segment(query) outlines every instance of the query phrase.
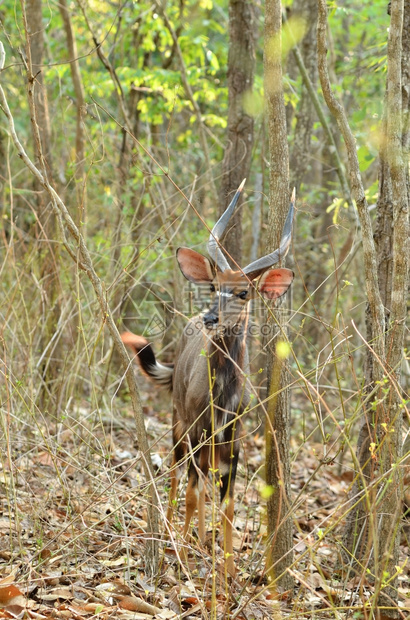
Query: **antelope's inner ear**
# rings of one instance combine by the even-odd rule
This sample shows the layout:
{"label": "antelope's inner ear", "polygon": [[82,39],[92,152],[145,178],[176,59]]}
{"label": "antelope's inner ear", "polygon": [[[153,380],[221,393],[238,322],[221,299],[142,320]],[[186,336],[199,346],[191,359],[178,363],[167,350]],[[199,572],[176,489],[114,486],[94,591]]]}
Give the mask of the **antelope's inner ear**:
{"label": "antelope's inner ear", "polygon": [[176,254],[180,269],[185,278],[194,283],[209,283],[213,281],[215,275],[210,262],[206,257],[191,249],[181,247],[183,248],[178,248]]}
{"label": "antelope's inner ear", "polygon": [[260,277],[258,289],[266,298],[273,300],[277,299],[286,293],[292,282],[294,277],[293,271],[285,268],[280,268],[276,269],[269,269]]}

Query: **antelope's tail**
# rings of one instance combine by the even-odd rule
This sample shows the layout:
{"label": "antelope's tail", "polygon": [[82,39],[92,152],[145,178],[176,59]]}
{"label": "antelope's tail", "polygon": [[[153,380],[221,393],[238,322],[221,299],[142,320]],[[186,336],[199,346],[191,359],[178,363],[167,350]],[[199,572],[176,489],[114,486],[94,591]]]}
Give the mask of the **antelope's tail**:
{"label": "antelope's tail", "polygon": [[145,375],[155,382],[167,388],[172,392],[173,382],[173,378],[174,364],[162,364],[157,361],[153,350],[149,342],[144,337],[136,335],[130,332],[125,332],[120,335],[123,343],[131,349],[137,357],[138,362],[141,369]]}

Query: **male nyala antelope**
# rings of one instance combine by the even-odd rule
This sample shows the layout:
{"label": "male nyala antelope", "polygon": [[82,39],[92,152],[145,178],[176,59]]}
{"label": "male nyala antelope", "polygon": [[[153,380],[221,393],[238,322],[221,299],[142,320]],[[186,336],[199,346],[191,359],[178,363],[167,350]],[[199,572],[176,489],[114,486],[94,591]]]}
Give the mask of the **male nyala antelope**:
{"label": "male nyala antelope", "polygon": [[244,185],[243,181],[228,207],[214,227],[208,241],[209,259],[189,248],[179,248],[176,255],[182,274],[192,283],[209,285],[212,301],[209,310],[190,320],[185,328],[177,349],[174,364],[166,366],[157,362],[151,346],[146,339],[128,332],[122,334],[122,340],[137,354],[140,367],[149,378],[173,391],[173,463],[168,513],[167,518],[171,519],[180,473],[179,466],[187,453],[189,457],[184,536],[188,533],[191,519],[198,506],[198,531],[201,542],[205,539],[205,504],[206,482],[210,466],[217,471],[219,478],[224,536],[224,551],[228,573],[234,574],[232,538],[232,525],[234,513],[234,489],[239,450],[239,420],[249,403],[249,392],[246,379],[247,363],[246,337],[248,316],[248,301],[259,294],[271,300],[281,297],[291,285],[294,275],[291,270],[283,268],[271,269],[272,265],[285,256],[290,246],[294,205],[293,194],[279,249],[253,262],[241,270],[231,270],[218,241],[225,230]]}

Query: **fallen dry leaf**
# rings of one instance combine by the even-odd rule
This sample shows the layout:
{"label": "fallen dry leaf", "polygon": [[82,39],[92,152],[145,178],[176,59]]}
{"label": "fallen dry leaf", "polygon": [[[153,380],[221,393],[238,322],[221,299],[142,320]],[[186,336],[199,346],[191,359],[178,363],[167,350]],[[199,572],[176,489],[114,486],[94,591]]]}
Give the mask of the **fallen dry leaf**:
{"label": "fallen dry leaf", "polygon": [[74,598],[74,595],[72,589],[67,587],[57,587],[48,592],[43,591],[37,595],[44,601],[55,601],[59,599],[70,600]]}
{"label": "fallen dry leaf", "polygon": [[139,598],[132,596],[122,596],[118,604],[120,608],[125,609],[130,611],[134,611],[151,614],[153,616],[160,612],[162,610],[154,606]]}
{"label": "fallen dry leaf", "polygon": [[22,595],[22,593],[15,585],[11,584],[7,586],[0,587],[0,606],[5,606],[9,604],[10,600],[18,596]]}
{"label": "fallen dry leaf", "polygon": [[[177,615],[174,611],[165,609],[165,610],[160,611],[157,615],[158,619],[163,620],[170,620],[174,618],[183,618],[185,614],[179,615]],[[192,612],[192,610],[189,611]]]}

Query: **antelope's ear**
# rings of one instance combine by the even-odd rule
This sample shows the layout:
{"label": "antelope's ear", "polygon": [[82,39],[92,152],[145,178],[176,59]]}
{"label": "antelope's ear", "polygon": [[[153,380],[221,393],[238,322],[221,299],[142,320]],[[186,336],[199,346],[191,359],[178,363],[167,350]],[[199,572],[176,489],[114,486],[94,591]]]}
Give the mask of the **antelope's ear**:
{"label": "antelope's ear", "polygon": [[180,269],[185,278],[192,282],[197,284],[202,283],[209,283],[213,281],[215,275],[210,262],[206,257],[191,249],[182,247],[177,250],[176,254]]}
{"label": "antelope's ear", "polygon": [[269,269],[260,277],[258,291],[263,294],[263,296],[269,299],[274,300],[284,295],[292,283],[294,276],[293,271],[285,268],[280,268],[276,269]]}

